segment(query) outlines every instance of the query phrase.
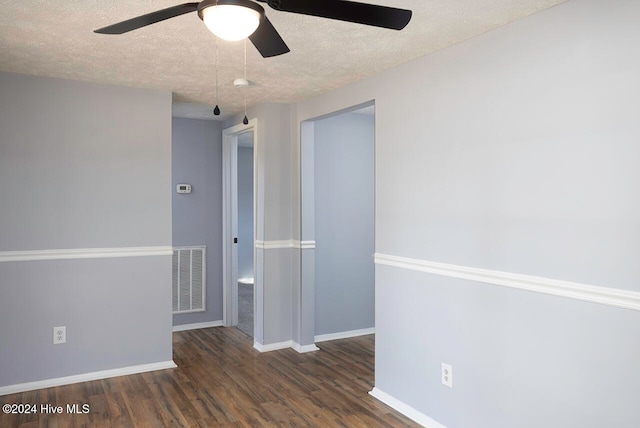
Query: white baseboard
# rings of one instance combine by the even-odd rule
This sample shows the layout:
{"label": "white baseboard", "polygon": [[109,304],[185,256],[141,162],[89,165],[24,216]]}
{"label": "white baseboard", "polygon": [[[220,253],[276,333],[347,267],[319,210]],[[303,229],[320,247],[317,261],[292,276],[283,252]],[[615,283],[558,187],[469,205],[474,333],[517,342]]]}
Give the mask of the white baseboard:
{"label": "white baseboard", "polygon": [[266,352],[284,349],[293,347],[293,341],[289,340],[290,341],[285,341],[276,343],[268,344],[261,344],[254,341],[254,348],[260,352]]}
{"label": "white baseboard", "polygon": [[260,352],[267,352],[284,349],[291,348],[295,350],[300,353],[304,353],[311,352],[319,350],[314,344],[308,345],[303,346],[297,343],[292,340],[269,344],[261,344],[254,341],[254,348]]}
{"label": "white baseboard", "polygon": [[[292,340],[269,344],[261,344],[257,342],[254,342],[254,348],[260,352],[266,352],[288,348],[291,348],[300,353],[304,353],[316,351],[320,349],[315,344],[305,345],[301,345]],[[373,328],[369,328],[365,329],[355,330],[328,334],[315,336],[314,341],[319,342],[341,339],[373,334],[376,330]]]}
{"label": "white baseboard", "polygon": [[314,341],[317,342],[321,342],[333,340],[342,339],[360,336],[367,335],[375,333],[375,328],[370,328],[355,330],[334,333],[319,335],[315,336]]}
{"label": "white baseboard", "polygon": [[223,326],[223,320],[219,320],[217,321],[207,322],[187,324],[177,325],[173,326],[172,331],[175,332],[190,330]]}
{"label": "white baseboard", "polygon": [[318,351],[319,349],[315,344],[305,345],[301,345],[297,342],[293,342],[292,347],[295,350],[299,353],[304,353]]}
{"label": "white baseboard", "polygon": [[370,395],[396,410],[411,419],[427,428],[446,428],[445,426],[436,421],[412,407],[390,395],[382,391],[378,388],[374,387],[372,391],[369,392]]}
{"label": "white baseboard", "polygon": [[146,372],[174,368],[178,366],[171,360],[168,361],[132,366],[115,369],[94,372],[38,381],[0,387],[0,396],[34,390],[90,381],[142,373]]}

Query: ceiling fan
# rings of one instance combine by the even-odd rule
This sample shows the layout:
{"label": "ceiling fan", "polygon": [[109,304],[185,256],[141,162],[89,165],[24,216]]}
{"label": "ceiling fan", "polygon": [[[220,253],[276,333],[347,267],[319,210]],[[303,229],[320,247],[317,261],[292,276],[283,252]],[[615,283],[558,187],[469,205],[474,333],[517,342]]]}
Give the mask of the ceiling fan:
{"label": "ceiling fan", "polygon": [[[165,20],[196,11],[207,27],[217,36],[225,40],[240,40],[248,37],[263,57],[271,57],[284,54],[290,51],[286,44],[265,14],[264,8],[256,2],[249,0],[206,0],[199,2],[185,3],[126,20],[94,31],[101,34],[121,34]],[[275,10],[338,20],[397,30],[403,29],[410,21],[412,14],[410,10],[342,0],[256,0]]]}

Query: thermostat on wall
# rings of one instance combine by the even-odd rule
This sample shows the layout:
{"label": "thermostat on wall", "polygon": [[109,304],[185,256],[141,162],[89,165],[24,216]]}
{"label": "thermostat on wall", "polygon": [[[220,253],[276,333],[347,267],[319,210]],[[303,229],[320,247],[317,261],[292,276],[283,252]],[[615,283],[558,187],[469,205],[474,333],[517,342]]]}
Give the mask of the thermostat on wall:
{"label": "thermostat on wall", "polygon": [[189,184],[177,184],[177,193],[191,193],[191,185]]}

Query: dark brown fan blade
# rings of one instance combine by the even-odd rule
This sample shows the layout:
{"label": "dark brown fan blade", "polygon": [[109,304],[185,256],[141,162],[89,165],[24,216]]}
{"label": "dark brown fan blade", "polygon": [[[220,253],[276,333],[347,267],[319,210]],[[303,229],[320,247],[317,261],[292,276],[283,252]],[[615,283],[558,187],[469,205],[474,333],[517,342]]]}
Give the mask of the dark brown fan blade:
{"label": "dark brown fan blade", "polygon": [[408,10],[343,0],[268,0],[268,4],[271,8],[282,11],[327,18],[385,28],[399,30],[403,29],[409,22],[413,13]]}
{"label": "dark brown fan blade", "polygon": [[121,34],[140,28],[168,19],[182,15],[187,13],[196,11],[199,3],[195,2],[190,3],[186,3],[164,9],[123,21],[109,26],[94,30],[95,33],[106,34]]}
{"label": "dark brown fan blade", "polygon": [[271,57],[283,54],[288,53],[290,50],[275,28],[265,15],[263,17],[259,26],[253,34],[249,36],[250,40],[263,57]]}

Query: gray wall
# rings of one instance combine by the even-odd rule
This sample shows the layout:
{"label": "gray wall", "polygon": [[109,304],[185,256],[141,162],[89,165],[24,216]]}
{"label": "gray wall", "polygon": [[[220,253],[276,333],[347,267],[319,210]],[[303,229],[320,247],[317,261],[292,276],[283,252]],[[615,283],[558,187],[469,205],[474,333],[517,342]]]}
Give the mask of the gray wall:
{"label": "gray wall", "polygon": [[[207,265],[206,312],[173,315],[173,325],[221,321],[223,312],[222,286],[222,127],[220,122],[205,120],[173,118],[172,141],[172,150],[173,246],[194,246],[205,245],[207,249]],[[178,183],[192,184],[192,194],[177,194],[175,188]]]}
{"label": "gray wall", "polygon": [[315,186],[315,335],[321,335],[370,328],[374,326],[374,121],[373,115],[347,113],[314,122]]}
{"label": "gray wall", "polygon": [[[376,253],[559,279],[639,291],[640,215],[639,186],[640,133],[636,112],[640,110],[640,57],[640,3],[629,0],[607,1],[585,0],[568,2],[369,79],[297,105],[298,120],[306,120],[375,98],[376,110]],[[635,397],[640,396],[640,316],[639,312],[387,266],[376,266],[376,388],[448,427],[560,427],[637,426],[640,415]],[[451,363],[454,371],[452,390],[440,384],[440,362]]]}
{"label": "gray wall", "polygon": [[238,278],[253,278],[253,271],[254,267],[253,260],[254,256],[253,217],[253,148],[249,147],[238,147],[237,167],[238,181],[238,247]]}
{"label": "gray wall", "polygon": [[[171,247],[171,197],[169,192],[171,156],[171,94],[167,92],[118,87],[48,78],[0,73],[0,227],[0,251],[140,247]],[[165,255],[92,259],[0,262],[0,386],[5,386],[97,371],[171,360],[171,256]],[[52,345],[53,326],[67,326],[67,344]]]}
{"label": "gray wall", "polygon": [[[254,153],[256,160],[257,201],[256,240],[268,242],[290,240],[299,233],[293,220],[294,184],[292,177],[293,164],[297,161],[292,141],[292,106],[283,104],[269,103],[256,106],[248,110],[248,118],[257,120],[256,142]],[[256,329],[253,339],[260,344],[271,344],[289,341],[292,337],[294,303],[297,299],[293,285],[299,273],[296,269],[299,264],[299,248],[284,248],[256,249],[256,273],[255,277],[256,295]],[[243,115],[239,115],[225,122],[225,128],[241,124]]]}

